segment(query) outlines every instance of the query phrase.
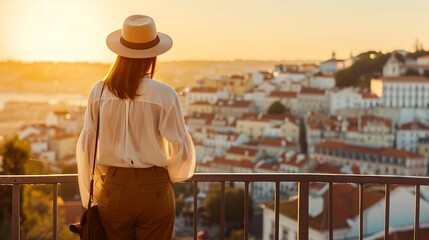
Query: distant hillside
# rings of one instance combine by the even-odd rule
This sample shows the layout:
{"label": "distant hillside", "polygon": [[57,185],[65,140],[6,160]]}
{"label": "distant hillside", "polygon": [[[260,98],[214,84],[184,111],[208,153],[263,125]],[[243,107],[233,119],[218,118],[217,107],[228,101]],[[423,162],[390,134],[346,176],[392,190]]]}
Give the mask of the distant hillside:
{"label": "distant hillside", "polygon": [[46,94],[67,93],[78,93],[86,96],[94,83],[103,77],[109,66],[104,64],[76,63],[54,63],[48,62],[32,63],[10,62],[0,62],[0,92],[9,92],[18,93],[22,92],[27,93],[42,93]]}
{"label": "distant hillside", "polygon": [[[0,62],[0,93],[34,93],[53,94],[62,93],[88,95],[94,83],[103,78],[109,68],[109,64],[93,63],[65,63],[43,62],[32,63],[12,62]],[[174,87],[188,86],[196,82],[195,80],[205,77],[221,75],[240,74],[253,71],[270,69],[279,62],[271,61],[178,61],[176,62],[159,62],[155,78]]]}
{"label": "distant hillside", "polygon": [[[382,76],[383,67],[387,61],[391,56],[392,53],[384,53],[373,51],[369,51],[360,54],[357,56],[357,60],[349,67],[345,69],[339,71],[335,74],[336,84],[339,87],[345,87],[349,86],[362,87],[368,88],[370,85],[370,79],[375,78]],[[420,50],[413,53],[409,53],[406,57],[411,58],[415,58],[429,54],[429,51]],[[399,53],[395,53],[395,57],[399,60],[403,62],[405,61],[403,56]]]}

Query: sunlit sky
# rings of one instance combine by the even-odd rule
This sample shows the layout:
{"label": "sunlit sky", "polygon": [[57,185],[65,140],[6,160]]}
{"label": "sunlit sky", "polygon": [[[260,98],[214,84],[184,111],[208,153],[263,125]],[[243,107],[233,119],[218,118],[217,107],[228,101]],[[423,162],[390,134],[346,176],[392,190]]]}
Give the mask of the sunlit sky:
{"label": "sunlit sky", "polygon": [[429,8],[429,0],[215,0],[61,0],[0,0],[0,60],[45,61],[93,61],[110,62],[114,57],[105,44],[105,37],[111,32],[122,27],[123,20],[128,16],[134,14],[142,14],[152,16],[155,20],[159,31],[170,35],[174,42],[172,50],[162,56],[160,60],[172,61],[179,60],[305,60],[328,59],[334,50],[339,58],[345,58],[368,50],[389,51],[396,49],[413,50],[417,38],[427,50],[429,46],[428,16]]}

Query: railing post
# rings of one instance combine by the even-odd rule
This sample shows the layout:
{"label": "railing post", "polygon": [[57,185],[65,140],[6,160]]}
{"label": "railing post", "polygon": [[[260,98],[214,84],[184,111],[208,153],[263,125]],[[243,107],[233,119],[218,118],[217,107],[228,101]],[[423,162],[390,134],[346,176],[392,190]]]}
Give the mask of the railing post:
{"label": "railing post", "polygon": [[53,185],[53,238],[54,240],[58,240],[59,236],[58,235],[58,183],[54,184]]}
{"label": "railing post", "polygon": [[363,203],[364,199],[364,184],[359,184],[359,240],[363,240],[364,236],[364,219],[363,221],[364,215]]}
{"label": "railing post", "polygon": [[279,228],[279,224],[280,206],[280,182],[276,181],[275,184],[275,220],[274,239],[277,240],[279,239],[279,232],[280,232]]}
{"label": "railing post", "polygon": [[15,240],[20,240],[20,208],[21,204],[20,193],[21,195],[20,188],[20,184],[16,183],[14,185],[13,183],[12,196],[12,239]]}
{"label": "railing post", "polygon": [[389,225],[390,219],[390,184],[385,184],[385,224],[384,228],[385,231],[384,240],[389,240],[389,234],[390,223]]}
{"label": "railing post", "polygon": [[221,182],[220,197],[220,239],[223,240],[225,239],[225,181],[223,181]]}
{"label": "railing post", "polygon": [[419,240],[420,220],[420,185],[416,185],[415,188],[415,212],[414,217],[415,215],[414,226],[414,240]]}
{"label": "railing post", "polygon": [[304,182],[302,181],[298,183],[299,190],[298,193],[298,232],[298,239],[301,240],[308,240],[309,225],[308,221],[309,199],[308,200],[309,194],[309,182]]}
{"label": "railing post", "polygon": [[245,183],[244,196],[244,240],[248,240],[249,222],[249,209],[250,205],[249,196],[249,182],[246,181]]}
{"label": "railing post", "polygon": [[333,182],[329,182],[329,199],[328,197],[329,201],[328,207],[329,212],[328,216],[329,228],[329,240],[333,240],[333,227],[334,229],[333,222],[334,215],[333,206],[333,190],[334,192],[333,186]]}
{"label": "railing post", "polygon": [[195,181],[193,183],[192,181],[193,187],[193,224],[193,233],[194,239],[198,239],[197,237],[198,219],[198,183],[199,182]]}

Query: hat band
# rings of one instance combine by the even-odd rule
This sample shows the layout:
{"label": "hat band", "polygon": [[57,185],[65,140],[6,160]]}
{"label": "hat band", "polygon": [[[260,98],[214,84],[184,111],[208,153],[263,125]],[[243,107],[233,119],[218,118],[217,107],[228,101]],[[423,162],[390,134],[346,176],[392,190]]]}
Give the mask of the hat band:
{"label": "hat band", "polygon": [[120,40],[121,44],[128,48],[140,50],[147,49],[151,48],[157,45],[160,41],[159,37],[157,36],[155,39],[149,42],[142,43],[138,43],[130,42],[126,40],[121,37]]}

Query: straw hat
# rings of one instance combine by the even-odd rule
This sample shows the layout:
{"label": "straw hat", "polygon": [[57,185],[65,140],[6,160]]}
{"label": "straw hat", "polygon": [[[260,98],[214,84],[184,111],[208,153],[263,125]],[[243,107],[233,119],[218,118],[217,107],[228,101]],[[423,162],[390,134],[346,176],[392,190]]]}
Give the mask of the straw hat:
{"label": "straw hat", "polygon": [[123,28],[115,31],[108,35],[106,39],[106,43],[110,50],[121,56],[129,58],[148,58],[157,56],[168,51],[172,46],[172,39],[167,35],[156,31],[155,21],[151,17],[142,15],[133,15],[126,18],[123,24]]}

